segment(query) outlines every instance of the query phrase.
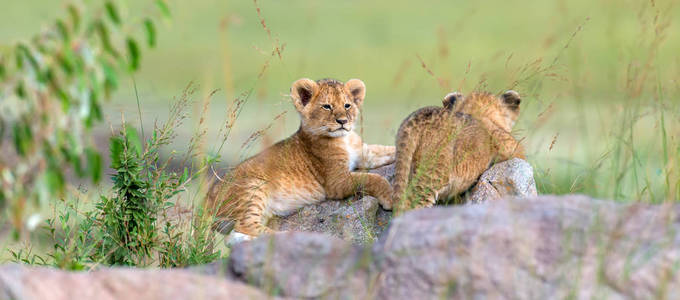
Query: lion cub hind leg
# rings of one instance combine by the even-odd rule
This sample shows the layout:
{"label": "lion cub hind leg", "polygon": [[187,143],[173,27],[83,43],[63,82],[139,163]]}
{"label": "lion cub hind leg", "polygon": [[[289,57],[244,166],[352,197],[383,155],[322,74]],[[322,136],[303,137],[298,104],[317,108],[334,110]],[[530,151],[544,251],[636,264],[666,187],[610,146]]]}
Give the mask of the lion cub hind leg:
{"label": "lion cub hind leg", "polygon": [[362,154],[359,160],[357,167],[361,169],[373,169],[377,168],[393,163],[395,160],[395,146],[373,145],[367,144],[363,144],[362,149]]}
{"label": "lion cub hind leg", "polygon": [[256,236],[267,233],[273,233],[274,231],[266,226],[265,205],[269,195],[261,188],[252,188],[244,191],[239,202],[244,204],[242,208],[235,216],[236,223],[233,231],[253,236]]}
{"label": "lion cub hind leg", "polygon": [[[417,208],[432,207],[440,199],[447,197],[450,186],[447,184],[449,179],[445,176],[436,176],[429,172],[420,172],[415,175],[410,184],[406,188],[398,204],[395,205],[399,214],[405,211]],[[435,169],[430,172],[435,172]]]}
{"label": "lion cub hind leg", "polygon": [[438,196],[438,190],[441,189],[430,184],[416,183],[406,188],[400,200],[395,206],[398,214],[401,214],[406,211],[418,208],[432,207],[436,203]]}

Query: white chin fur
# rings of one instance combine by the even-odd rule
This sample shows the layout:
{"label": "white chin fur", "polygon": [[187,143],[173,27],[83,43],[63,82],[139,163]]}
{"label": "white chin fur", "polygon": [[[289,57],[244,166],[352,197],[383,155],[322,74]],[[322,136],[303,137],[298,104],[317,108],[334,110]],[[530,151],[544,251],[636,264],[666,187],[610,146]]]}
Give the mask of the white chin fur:
{"label": "white chin fur", "polygon": [[344,130],[338,130],[330,132],[329,132],[326,134],[330,137],[343,137],[349,134],[350,131]]}

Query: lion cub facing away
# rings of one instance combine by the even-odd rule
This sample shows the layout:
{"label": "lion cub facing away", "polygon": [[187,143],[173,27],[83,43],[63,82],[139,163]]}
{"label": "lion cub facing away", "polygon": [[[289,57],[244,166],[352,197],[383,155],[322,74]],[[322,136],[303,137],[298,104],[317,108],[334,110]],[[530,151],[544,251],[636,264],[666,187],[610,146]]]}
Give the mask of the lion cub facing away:
{"label": "lion cub facing away", "polygon": [[234,231],[253,236],[273,231],[265,226],[269,217],[273,215],[286,215],[305,205],[319,202],[327,198],[340,199],[353,195],[359,186],[368,194],[377,198],[384,208],[391,209],[391,185],[381,175],[352,171],[358,168],[365,169],[375,168],[394,162],[395,146],[365,145],[360,136],[353,131],[356,119],[365,96],[365,85],[361,80],[353,79],[345,83],[330,79],[315,81],[306,78],[295,81],[291,89],[291,97],[301,119],[301,125],[296,133],[237,165],[225,182],[216,182],[209,193],[207,202],[219,219],[234,225]]}
{"label": "lion cub facing away", "polygon": [[488,93],[474,93],[464,98],[460,93],[450,93],[443,100],[443,107],[425,107],[414,112],[403,121],[399,129],[396,141],[396,166],[393,187],[393,202],[398,212],[410,208],[431,206],[438,200],[443,200],[460,194],[468,189],[491,164],[515,157],[523,158],[523,150],[520,144],[510,133],[519,113],[520,95],[514,91],[508,91],[499,97]]}

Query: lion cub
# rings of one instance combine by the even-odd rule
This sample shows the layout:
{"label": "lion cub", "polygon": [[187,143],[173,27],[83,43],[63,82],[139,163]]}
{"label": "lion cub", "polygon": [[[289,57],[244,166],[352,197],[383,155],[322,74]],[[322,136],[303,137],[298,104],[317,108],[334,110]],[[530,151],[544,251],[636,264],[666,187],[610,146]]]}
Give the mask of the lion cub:
{"label": "lion cub", "polygon": [[510,133],[519,113],[520,95],[514,91],[507,91],[499,97],[488,93],[474,93],[464,98],[460,93],[450,93],[443,100],[443,107],[425,107],[414,112],[403,121],[399,129],[396,141],[396,166],[393,187],[393,203],[399,212],[410,208],[431,206],[438,200],[443,200],[460,194],[468,189],[492,163],[516,157],[523,158],[523,150],[520,144]]}
{"label": "lion cub", "polygon": [[293,83],[290,94],[301,119],[301,125],[296,133],[241,163],[233,169],[229,179],[215,184],[209,193],[207,203],[216,213],[219,218],[234,226],[234,231],[252,236],[272,232],[265,225],[271,215],[286,215],[305,205],[319,202],[327,198],[342,199],[352,195],[361,187],[366,193],[377,198],[384,208],[391,209],[391,185],[381,175],[353,171],[358,168],[363,169],[375,168],[394,162],[395,146],[370,145],[364,144],[360,136],[353,131],[366,91],[365,85],[361,80],[353,79],[345,83],[330,79],[315,81],[304,78]]}

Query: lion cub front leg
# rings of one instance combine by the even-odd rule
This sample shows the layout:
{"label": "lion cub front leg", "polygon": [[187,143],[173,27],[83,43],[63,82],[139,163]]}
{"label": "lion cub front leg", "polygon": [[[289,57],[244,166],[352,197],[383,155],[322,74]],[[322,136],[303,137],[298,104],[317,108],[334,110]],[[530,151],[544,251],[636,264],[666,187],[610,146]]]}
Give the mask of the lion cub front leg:
{"label": "lion cub front leg", "polygon": [[352,172],[347,176],[341,176],[335,180],[330,180],[327,185],[326,190],[327,195],[329,198],[342,199],[355,194],[358,188],[362,188],[367,194],[376,198],[384,209],[389,210],[392,208],[392,202],[390,197],[391,193],[391,187],[388,181],[383,177],[377,174],[357,172]]}
{"label": "lion cub front leg", "polygon": [[395,162],[395,156],[396,150],[395,146],[375,145],[363,144],[361,156],[357,166],[361,169],[372,169],[384,166]]}
{"label": "lion cub front leg", "polygon": [[387,210],[392,210],[392,200],[391,198],[392,190],[391,186],[387,180],[383,177],[381,175],[370,173],[352,172],[351,174],[353,182],[359,183],[366,193],[378,199],[379,202],[382,207]]}
{"label": "lion cub front leg", "polygon": [[241,233],[252,236],[256,237],[262,234],[270,234],[276,232],[269,228],[264,225],[263,220],[261,213],[254,215],[245,215],[238,220],[234,230]]}

